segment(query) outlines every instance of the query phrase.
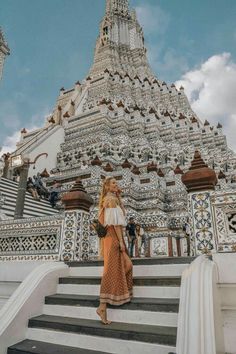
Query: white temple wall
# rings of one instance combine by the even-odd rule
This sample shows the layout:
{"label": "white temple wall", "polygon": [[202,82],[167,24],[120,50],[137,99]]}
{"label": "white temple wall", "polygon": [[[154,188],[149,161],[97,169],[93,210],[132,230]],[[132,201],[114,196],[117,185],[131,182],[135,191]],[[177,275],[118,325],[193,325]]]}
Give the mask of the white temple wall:
{"label": "white temple wall", "polygon": [[40,157],[37,161],[35,165],[35,170],[33,165],[30,166],[29,173],[29,177],[31,177],[39,172],[40,173],[46,168],[48,172],[54,168],[56,167],[57,158],[57,154],[60,150],[60,146],[64,141],[64,130],[62,126],[61,128],[57,130],[44,141],[37,146],[32,151],[28,153],[30,160],[31,161],[35,161],[34,160],[39,154],[44,153],[48,153],[48,157],[44,156]]}

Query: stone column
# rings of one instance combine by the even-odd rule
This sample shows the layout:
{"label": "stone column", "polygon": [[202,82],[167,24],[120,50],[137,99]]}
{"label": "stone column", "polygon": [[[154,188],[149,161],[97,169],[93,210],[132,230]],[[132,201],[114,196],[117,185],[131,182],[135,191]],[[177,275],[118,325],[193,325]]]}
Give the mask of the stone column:
{"label": "stone column", "polygon": [[9,219],[5,214],[2,209],[2,208],[5,203],[5,197],[3,196],[1,192],[0,193],[0,221]]}
{"label": "stone column", "polygon": [[4,178],[9,178],[9,174],[10,160],[10,153],[6,153],[8,154],[4,154],[3,159],[4,157],[4,164],[2,176]]}
{"label": "stone column", "polygon": [[89,259],[89,251],[90,247],[89,243],[90,229],[90,219],[89,210],[93,203],[93,199],[88,195],[84,188],[80,179],[77,179],[76,183],[68,193],[63,196],[62,201],[65,206],[65,217],[64,221],[62,238],[61,251],[61,259],[64,261],[85,261]]}
{"label": "stone column", "polygon": [[214,191],[217,183],[217,179],[215,171],[209,168],[202,159],[200,154],[197,150],[194,155],[194,159],[191,164],[190,170],[182,176],[182,181],[186,187],[189,195],[188,205],[189,209],[190,219],[189,221],[191,229],[191,254],[198,255],[205,253],[210,253],[216,250],[216,245],[214,235],[213,222],[213,218],[210,195]]}
{"label": "stone column", "polygon": [[19,219],[23,218],[25,201],[26,191],[27,187],[27,183],[29,168],[29,160],[24,160],[24,164],[23,165],[20,169],[20,176],[18,188],[16,203],[14,218],[15,219]]}

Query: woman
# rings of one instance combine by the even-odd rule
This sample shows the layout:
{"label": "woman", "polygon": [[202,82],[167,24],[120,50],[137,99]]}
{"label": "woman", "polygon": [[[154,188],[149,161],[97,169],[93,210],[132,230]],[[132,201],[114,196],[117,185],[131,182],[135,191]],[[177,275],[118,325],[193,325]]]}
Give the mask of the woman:
{"label": "woman", "polygon": [[108,226],[107,234],[101,241],[100,249],[101,255],[104,259],[104,268],[100,291],[100,304],[97,310],[97,313],[100,317],[103,324],[110,324],[111,322],[107,320],[107,304],[119,306],[130,301],[132,296],[132,288],[133,284],[132,275],[132,263],[128,255],[128,252],[124,242],[123,233],[123,227],[126,226],[125,217],[125,210],[120,195],[121,192],[115,179],[110,177],[104,181],[100,198],[99,209],[99,220],[104,226]]}

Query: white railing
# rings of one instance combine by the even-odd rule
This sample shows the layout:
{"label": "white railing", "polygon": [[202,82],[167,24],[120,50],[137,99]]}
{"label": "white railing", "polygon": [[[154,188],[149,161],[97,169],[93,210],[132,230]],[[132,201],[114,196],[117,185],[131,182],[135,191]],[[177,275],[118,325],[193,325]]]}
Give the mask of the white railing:
{"label": "white railing", "polygon": [[63,263],[58,262],[56,263],[49,262],[41,265],[32,271],[17,289],[0,311],[0,354],[7,354],[7,348],[12,345],[25,339],[26,337],[26,332],[28,325],[28,320],[32,317],[39,315],[42,313],[45,295],[51,295],[55,293],[59,277],[68,275],[70,269]]}
{"label": "white railing", "polygon": [[204,255],[201,255],[183,272],[180,295],[180,304],[178,322],[177,347],[176,350],[177,354],[221,354],[225,353],[224,348],[223,329],[220,310],[220,304],[218,296],[217,281],[218,277],[216,264]]}

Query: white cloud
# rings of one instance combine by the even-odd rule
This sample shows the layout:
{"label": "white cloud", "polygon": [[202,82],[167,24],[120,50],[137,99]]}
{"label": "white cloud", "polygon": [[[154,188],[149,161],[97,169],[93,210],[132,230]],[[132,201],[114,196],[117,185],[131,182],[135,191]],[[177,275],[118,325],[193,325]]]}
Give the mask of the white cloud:
{"label": "white cloud", "polygon": [[7,136],[5,139],[3,143],[3,146],[1,151],[1,155],[8,152],[13,152],[15,150],[16,146],[16,142],[19,141],[21,135],[19,130],[15,132],[10,136]]}
{"label": "white cloud", "polygon": [[235,137],[236,133],[236,64],[233,60],[230,53],[223,53],[211,57],[197,68],[184,74],[180,80],[176,82],[177,86],[183,85],[192,107],[199,117],[204,120],[207,119],[213,124],[217,124],[217,122],[223,123],[225,132],[228,139],[229,145],[236,150],[236,141]]}

